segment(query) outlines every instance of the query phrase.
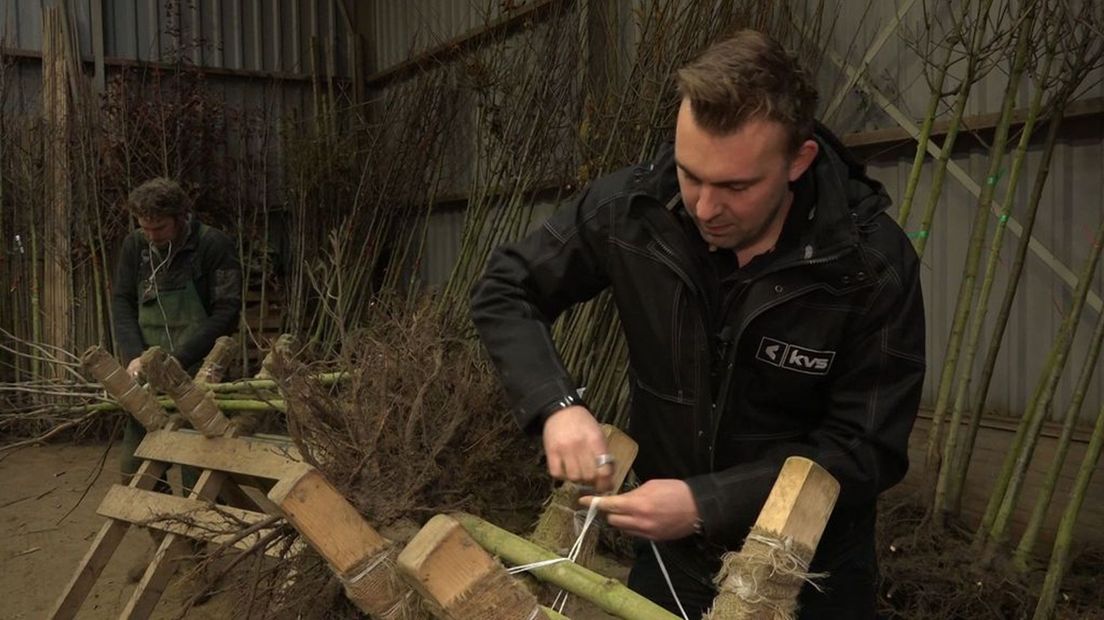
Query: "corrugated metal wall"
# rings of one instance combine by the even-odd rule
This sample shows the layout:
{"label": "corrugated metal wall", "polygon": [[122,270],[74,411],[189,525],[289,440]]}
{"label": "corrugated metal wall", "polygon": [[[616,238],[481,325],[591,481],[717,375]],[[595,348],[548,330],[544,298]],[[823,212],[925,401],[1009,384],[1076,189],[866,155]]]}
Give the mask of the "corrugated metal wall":
{"label": "corrugated metal wall", "polygon": [[[230,70],[216,81],[232,103],[273,106],[274,118],[300,104],[309,96],[310,81],[287,80],[278,86],[234,75],[236,70],[300,74],[309,72],[311,37],[333,42],[333,63],[339,76],[348,74],[350,51],[343,18],[333,0],[195,0],[191,2],[102,0],[105,56],[141,60],[160,60],[181,47],[196,64]],[[1089,250],[1092,232],[1104,214],[1104,121],[1098,115],[1067,132],[1055,156],[1035,236],[1067,268],[1076,273]],[[869,46],[904,6],[902,25],[868,63],[865,74],[910,119],[920,119],[929,95],[922,62],[907,39],[916,40],[924,31],[920,1],[838,0],[827,13],[837,20],[831,47],[851,64],[859,67]],[[366,35],[368,73],[375,73],[501,16],[505,3],[495,0],[408,0],[368,0],[354,5],[353,23]],[[989,401],[997,411],[1020,411],[1029,399],[1073,290],[1034,254],[1029,254],[1025,279],[1019,292]],[[947,180],[923,265],[927,301],[930,369],[926,400],[932,402],[955,305],[975,199],[957,180]],[[434,216],[422,272],[427,283],[439,283],[450,273],[457,249],[463,218],[454,210]],[[0,0],[0,33],[9,48],[38,50],[41,38],[41,9],[38,0]],[[851,88],[829,123],[841,135],[898,126],[876,101],[857,88]],[[873,158],[869,169],[899,200],[911,165],[911,147]],[[999,108],[1006,74],[998,67],[975,86],[966,114],[993,113]],[[19,63],[15,68],[22,105],[35,105],[39,79],[37,67]],[[92,0],[72,0],[84,56],[91,56]],[[984,180],[986,163],[985,148],[976,146],[957,153],[954,159],[974,180]],[[1080,367],[1099,308],[1087,307],[1069,363],[1074,370]],[[838,68],[826,59],[819,77],[823,108],[834,98],[844,79]],[[1039,167],[1037,148],[1024,170],[1013,216],[1020,217],[1029,187]],[[1104,396],[1104,372],[1099,372],[1081,413],[1084,419],[1096,413]],[[1054,403],[1055,414],[1063,412],[1077,372],[1069,372]],[[632,10],[618,5],[624,47],[630,48]],[[1088,77],[1081,99],[1104,97],[1100,74]],[[1004,274],[1018,238],[1008,234],[1000,277]],[[921,182],[917,210],[930,189],[930,166]],[[1104,275],[1096,276],[1095,294],[1104,292]],[[1027,105],[1026,88],[1018,105]],[[994,290],[994,299],[1003,291],[1003,283]],[[453,154],[461,161],[468,153]]]}
{"label": "corrugated metal wall", "polygon": [[[101,23],[107,74],[144,62],[173,62],[179,58],[192,65],[209,69],[208,82],[224,95],[227,104],[239,108],[268,109],[268,116],[276,121],[291,110],[308,104],[311,87],[311,76],[348,78],[353,62],[348,28],[335,0],[72,0],[68,1],[83,62],[93,62],[93,31]],[[57,0],[0,0],[0,43],[17,56],[33,56],[41,51],[43,7],[63,5]],[[21,94],[9,103],[25,111],[37,108],[41,77],[37,61],[15,63],[13,70]],[[98,23],[95,7],[100,7]]]}
{"label": "corrugated metal wall", "polygon": [[503,5],[509,3],[496,0],[460,0],[452,1],[430,0],[409,0],[402,2],[387,0],[367,0],[372,34],[368,43],[372,65],[378,71],[394,66],[417,54],[501,17]]}
{"label": "corrugated metal wall", "polygon": [[[1104,215],[1104,118],[1076,121],[1064,133],[1056,150],[1033,235],[1065,267],[1077,274],[1091,249],[1093,235]],[[1073,289],[1034,253],[1029,251],[1024,274],[1005,336],[987,405],[996,412],[1019,414],[1029,401],[1066,310],[1070,307]],[[923,261],[923,282],[927,305],[929,373],[924,400],[933,403],[955,309],[976,203],[976,196],[949,175],[945,183]],[[915,53],[915,42],[925,33],[920,0],[905,13],[901,26],[872,59],[865,71],[882,93],[918,124],[930,95],[922,59]],[[842,1],[833,47],[856,67],[878,34],[907,3],[903,1],[868,3],[864,0]],[[874,100],[856,88],[848,94],[830,125],[841,134],[899,126]],[[1087,304],[1051,414],[1054,418],[1063,415],[1088,347],[1087,343],[1101,309]],[[871,174],[883,182],[897,203],[902,198],[916,147],[909,145],[880,158],[869,149]],[[966,116],[998,113],[1007,83],[1007,57],[975,85],[966,106]],[[971,140],[963,133],[953,158],[978,184],[984,183],[989,162],[987,145]],[[1013,218],[1022,218],[1030,190],[1040,166],[1039,144],[1031,149],[1014,196]],[[1018,238],[1007,232],[989,312],[990,323],[997,312]],[[1099,370],[1080,413],[1083,421],[1095,418],[1104,397],[1104,371]],[[825,61],[820,81],[823,104],[829,102],[843,83],[842,71]],[[910,220],[915,223],[931,190],[932,165],[930,161],[921,179]],[[1079,98],[1085,100],[1104,97],[1100,70],[1085,79]],[[1031,95],[1026,84],[1019,89],[1017,107],[1027,107]],[[1098,270],[1092,290],[1098,295],[1104,294],[1104,270]],[[997,200],[1003,199],[1007,185],[998,181]],[[994,13],[1016,2],[995,3]],[[1000,175],[1006,174],[1011,163],[1006,158]],[[919,225],[911,223],[909,233],[918,234]],[[997,218],[989,217],[990,237]],[[1037,129],[1039,143],[1045,130]]]}
{"label": "corrugated metal wall", "polygon": [[[1104,122],[1098,116],[1062,140],[1052,166],[1044,204],[1033,235],[1075,274],[1090,249],[1092,235],[1104,212]],[[836,17],[833,50],[857,67],[873,41],[901,10],[903,27],[892,33],[868,65],[867,73],[880,90],[911,119],[921,119],[930,91],[912,42],[924,31],[921,2],[868,2],[864,0],[841,0],[826,13]],[[999,412],[1020,412],[1028,402],[1072,294],[1072,288],[1032,253],[1029,257],[992,386],[989,406]],[[924,400],[933,403],[955,306],[976,198],[957,181],[947,179],[925,257],[923,279],[928,310],[929,377]],[[398,4],[380,0],[372,5],[376,33],[387,33],[372,42],[381,69],[439,41],[477,27],[488,9],[470,4],[425,0]],[[422,273],[428,282],[441,282],[451,268],[463,220],[455,211],[435,217]],[[897,127],[896,123],[867,95],[852,87],[830,123],[839,134]],[[885,183],[892,197],[899,202],[912,161],[912,146],[871,160],[870,173]],[[1054,401],[1053,415],[1064,413],[1099,309],[1086,307],[1069,361],[1070,369]],[[967,116],[998,112],[1007,75],[998,68],[976,85],[967,107]],[[984,181],[988,155],[983,147],[975,146],[955,155],[954,162],[963,167],[974,180]],[[823,111],[844,83],[845,75],[826,58],[819,77]],[[1040,159],[1036,146],[1023,172],[1013,217],[1020,216]],[[1017,237],[1009,233],[989,316],[995,314]],[[1080,414],[1084,420],[1098,413],[1104,389],[1104,372],[1099,372]],[[1082,98],[1104,97],[1099,75],[1088,77]],[[920,185],[917,212],[930,189],[930,164]],[[1103,274],[1096,277],[1096,295],[1104,291]],[[1025,88],[1017,105],[1025,107],[1029,98]],[[623,11],[620,19],[631,19],[631,12]]]}
{"label": "corrugated metal wall", "polygon": [[[20,114],[34,114],[40,105],[41,68],[36,56],[41,50],[43,8],[68,5],[82,60],[88,65],[94,61],[93,31],[101,27],[106,79],[123,71],[139,72],[158,63],[176,63],[205,68],[205,86],[233,112],[254,121],[260,118],[269,128],[265,135],[278,136],[281,123],[297,110],[311,110],[314,75],[323,90],[332,75],[339,83],[338,97],[348,93],[347,80],[353,65],[350,27],[335,0],[73,0],[0,0],[0,44],[17,59],[5,69],[12,94],[2,103]],[[267,190],[251,187],[271,203],[278,202],[282,193],[279,166],[270,169]],[[241,153],[246,146],[231,127],[226,147],[230,153]],[[282,160],[282,151],[277,146],[268,153],[277,162]]]}
{"label": "corrugated metal wall", "polygon": [[[67,3],[72,12],[84,60],[92,59],[96,5],[100,7],[105,57],[149,61],[168,61],[178,53],[198,66],[236,70],[306,75],[311,69],[310,54],[312,37],[317,39],[322,60],[318,71],[324,72],[328,46],[332,46],[335,75],[348,76],[350,59],[348,29],[335,0],[71,0]],[[40,51],[42,36],[42,7],[64,4],[56,0],[0,0],[0,35],[8,48],[31,51]]]}

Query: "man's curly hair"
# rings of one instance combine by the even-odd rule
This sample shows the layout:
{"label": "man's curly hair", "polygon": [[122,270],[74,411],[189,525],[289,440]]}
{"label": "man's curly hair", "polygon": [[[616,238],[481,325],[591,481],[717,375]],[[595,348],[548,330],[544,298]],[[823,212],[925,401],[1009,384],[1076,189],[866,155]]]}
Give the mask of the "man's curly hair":
{"label": "man's curly hair", "polygon": [[169,216],[173,217],[182,215],[188,212],[190,208],[190,199],[177,182],[169,178],[159,177],[147,181],[130,192],[127,201],[127,208],[135,217],[154,218]]}

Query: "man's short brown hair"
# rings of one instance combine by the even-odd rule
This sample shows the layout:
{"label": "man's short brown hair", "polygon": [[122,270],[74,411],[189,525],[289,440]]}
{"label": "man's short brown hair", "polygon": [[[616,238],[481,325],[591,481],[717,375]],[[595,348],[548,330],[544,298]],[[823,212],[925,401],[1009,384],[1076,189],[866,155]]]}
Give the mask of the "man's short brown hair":
{"label": "man's short brown hair", "polygon": [[176,181],[168,178],[161,177],[148,180],[130,192],[127,201],[127,207],[135,217],[154,218],[168,216],[174,217],[186,214],[189,210],[190,201],[187,195]]}
{"label": "man's short brown hair", "polygon": [[752,30],[741,30],[732,36],[713,45],[676,73],[679,96],[689,100],[694,120],[706,131],[720,135],[732,134],[750,119],[764,119],[779,122],[790,129],[791,149],[794,150],[813,135],[817,92],[795,56],[766,34]]}

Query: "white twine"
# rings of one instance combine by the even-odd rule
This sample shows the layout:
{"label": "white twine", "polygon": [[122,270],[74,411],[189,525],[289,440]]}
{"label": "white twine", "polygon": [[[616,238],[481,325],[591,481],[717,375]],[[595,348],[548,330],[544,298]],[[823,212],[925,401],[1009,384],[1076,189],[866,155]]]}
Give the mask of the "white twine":
{"label": "white twine", "polygon": [[[746,538],[746,541],[753,541],[763,545],[775,552],[774,557],[785,561],[786,565],[776,568],[776,571],[780,570],[794,575],[820,592],[824,591],[822,586],[815,580],[827,577],[828,573],[824,572],[818,573],[808,573],[809,564],[794,548],[794,541],[792,537],[783,537],[765,536],[751,531]],[[756,589],[758,584],[752,584]]]}
{"label": "white twine", "polygon": [[[513,567],[506,569],[509,574],[514,575],[557,564],[563,562],[570,562],[575,563],[582,549],[585,538],[597,515],[600,498],[594,497],[587,511],[586,516],[580,531],[574,543],[565,557],[559,557]],[[555,611],[562,613],[568,599],[568,595],[562,588],[557,594],[551,607]]]}
{"label": "white twine", "polygon": [[650,541],[651,547],[656,558],[658,565],[672,595],[684,620],[690,620],[677,594],[657,546],[654,541]]}
{"label": "white twine", "polygon": [[388,550],[384,550],[369,562],[357,573],[351,577],[347,577],[343,575],[337,575],[344,585],[350,586],[354,585],[369,574],[383,562],[388,559]]}

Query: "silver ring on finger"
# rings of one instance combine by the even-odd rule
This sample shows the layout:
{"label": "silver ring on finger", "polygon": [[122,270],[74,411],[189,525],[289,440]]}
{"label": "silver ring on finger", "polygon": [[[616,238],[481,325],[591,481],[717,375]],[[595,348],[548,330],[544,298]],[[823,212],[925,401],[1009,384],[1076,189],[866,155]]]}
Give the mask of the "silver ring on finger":
{"label": "silver ring on finger", "polygon": [[601,467],[606,465],[610,465],[614,464],[615,460],[612,454],[608,453],[599,454],[596,458],[596,467]]}

